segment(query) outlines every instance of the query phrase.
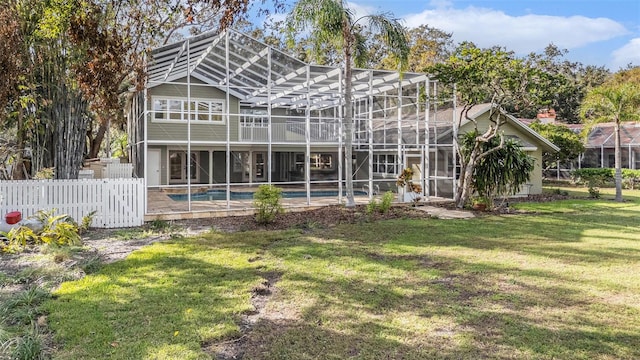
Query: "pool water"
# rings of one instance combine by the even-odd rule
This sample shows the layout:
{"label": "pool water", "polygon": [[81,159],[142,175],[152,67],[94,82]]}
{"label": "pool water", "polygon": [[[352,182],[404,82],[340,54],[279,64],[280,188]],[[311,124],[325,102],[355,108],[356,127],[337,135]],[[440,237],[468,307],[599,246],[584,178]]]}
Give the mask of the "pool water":
{"label": "pool water", "polygon": [[[201,193],[195,193],[191,195],[191,201],[197,201],[226,200],[226,190],[208,190],[207,192]],[[230,191],[230,200],[240,200],[253,199],[254,192],[246,192]],[[337,197],[339,191],[325,190],[310,191],[311,197]],[[282,198],[305,198],[307,195],[307,191],[282,191]],[[170,194],[169,197],[176,201],[188,201],[188,194]],[[366,195],[366,193],[362,191],[354,191],[354,195]],[[346,196],[346,192],[343,192],[343,196]]]}

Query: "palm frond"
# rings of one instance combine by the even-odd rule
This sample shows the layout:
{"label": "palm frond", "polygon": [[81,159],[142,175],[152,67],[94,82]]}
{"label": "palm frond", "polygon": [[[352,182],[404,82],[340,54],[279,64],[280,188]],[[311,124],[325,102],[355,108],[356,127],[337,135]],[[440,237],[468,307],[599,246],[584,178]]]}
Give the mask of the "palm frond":
{"label": "palm frond", "polygon": [[378,32],[382,35],[382,39],[389,49],[390,52],[398,64],[400,70],[404,70],[408,65],[408,61],[410,50],[410,45],[407,32],[403,25],[401,24],[399,19],[393,17],[387,13],[378,13],[380,14],[368,15],[362,18],[367,20],[373,32]]}

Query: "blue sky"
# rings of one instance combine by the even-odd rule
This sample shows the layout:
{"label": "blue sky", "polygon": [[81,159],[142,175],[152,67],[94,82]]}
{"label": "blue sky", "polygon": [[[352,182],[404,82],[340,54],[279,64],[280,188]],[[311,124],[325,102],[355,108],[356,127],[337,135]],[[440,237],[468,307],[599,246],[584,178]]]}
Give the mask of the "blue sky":
{"label": "blue sky", "polygon": [[455,42],[470,41],[481,47],[500,45],[521,55],[543,50],[545,46],[551,43],[568,50],[567,59],[591,65],[604,66],[615,72],[630,63],[640,67],[640,0],[474,0],[355,0],[348,3],[360,15],[368,13],[391,12],[397,17],[402,18],[406,26],[415,27],[424,24],[452,33]]}

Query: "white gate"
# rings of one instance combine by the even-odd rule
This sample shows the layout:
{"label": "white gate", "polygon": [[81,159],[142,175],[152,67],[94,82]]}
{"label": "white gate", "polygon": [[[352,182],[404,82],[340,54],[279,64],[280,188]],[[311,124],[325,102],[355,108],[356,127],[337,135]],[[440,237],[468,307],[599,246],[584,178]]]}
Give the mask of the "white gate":
{"label": "white gate", "polygon": [[18,211],[22,213],[23,218],[27,218],[40,210],[49,210],[56,209],[56,214],[68,214],[78,222],[92,211],[96,211],[92,224],[93,227],[108,228],[140,226],[144,224],[144,188],[143,179],[97,179],[0,181],[0,216],[4,216],[7,212]]}

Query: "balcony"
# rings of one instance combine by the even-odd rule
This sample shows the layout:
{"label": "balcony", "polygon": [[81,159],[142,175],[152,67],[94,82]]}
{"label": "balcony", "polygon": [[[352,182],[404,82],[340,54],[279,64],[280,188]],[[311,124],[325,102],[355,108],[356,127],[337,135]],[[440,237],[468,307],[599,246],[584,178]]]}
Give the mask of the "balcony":
{"label": "balcony", "polygon": [[[306,125],[304,122],[293,122],[291,123],[279,123],[271,124],[271,143],[306,143],[305,133]],[[339,143],[339,123],[311,123],[309,138],[311,143]],[[240,141],[244,141],[260,143],[265,143],[269,142],[268,124],[245,124],[241,123],[239,132],[240,136]]]}

